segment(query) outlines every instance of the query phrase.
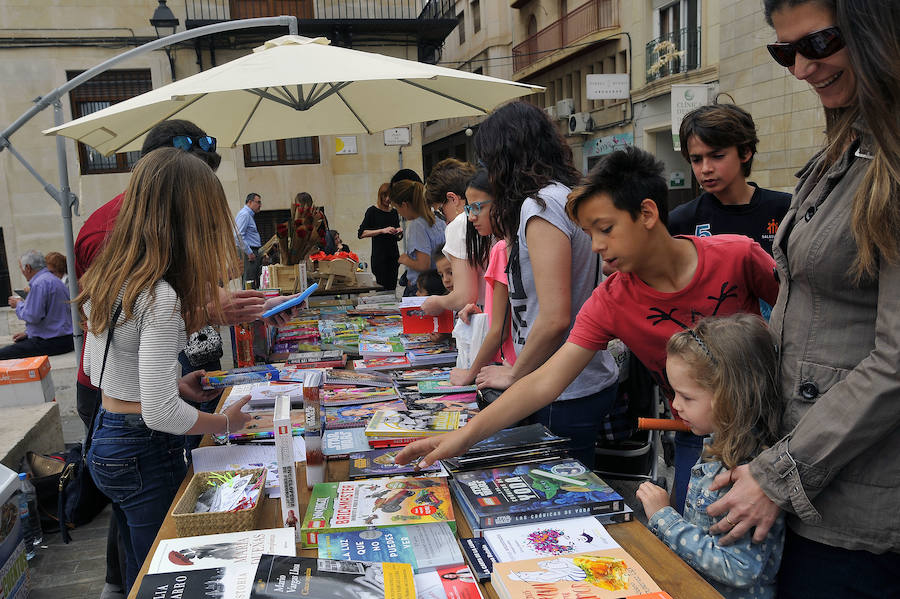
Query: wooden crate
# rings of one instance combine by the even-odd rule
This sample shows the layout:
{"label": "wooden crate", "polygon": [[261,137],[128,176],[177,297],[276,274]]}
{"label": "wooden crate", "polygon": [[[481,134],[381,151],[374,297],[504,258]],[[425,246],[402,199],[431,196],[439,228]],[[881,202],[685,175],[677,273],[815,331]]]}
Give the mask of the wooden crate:
{"label": "wooden crate", "polygon": [[[356,274],[357,264],[351,260],[345,259],[337,259],[329,261],[320,261],[316,262],[316,271],[309,275],[318,277],[320,286],[327,290],[343,287],[355,287],[357,283],[356,278]],[[321,281],[325,281],[324,286]]]}
{"label": "wooden crate", "polygon": [[301,277],[301,284],[298,289],[305,289],[305,284],[304,277],[306,269],[306,264],[285,265],[279,264],[269,266],[270,280],[270,287],[279,289],[284,293],[292,293],[295,288],[298,276]]}

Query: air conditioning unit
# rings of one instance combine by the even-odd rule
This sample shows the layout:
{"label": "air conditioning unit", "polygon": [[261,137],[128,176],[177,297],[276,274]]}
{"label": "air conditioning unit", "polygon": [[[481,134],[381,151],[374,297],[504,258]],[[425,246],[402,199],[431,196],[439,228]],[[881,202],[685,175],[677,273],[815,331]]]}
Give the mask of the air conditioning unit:
{"label": "air conditioning unit", "polygon": [[551,120],[558,120],[557,111],[556,107],[554,106],[550,106],[545,108],[544,109],[544,110],[547,114]]}
{"label": "air conditioning unit", "polygon": [[567,98],[561,100],[556,103],[556,109],[557,115],[560,120],[569,118],[574,112],[574,100],[571,98]]}
{"label": "air conditioning unit", "polygon": [[593,128],[593,122],[589,112],[579,112],[571,115],[568,120],[568,130],[569,134],[585,134],[590,132]]}

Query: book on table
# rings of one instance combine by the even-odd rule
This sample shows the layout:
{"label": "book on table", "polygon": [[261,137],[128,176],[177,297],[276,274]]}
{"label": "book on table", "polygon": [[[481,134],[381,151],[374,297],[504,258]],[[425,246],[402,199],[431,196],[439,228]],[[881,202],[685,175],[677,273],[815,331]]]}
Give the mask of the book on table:
{"label": "book on table", "polygon": [[536,460],[557,459],[565,457],[566,449],[565,445],[570,439],[556,435],[540,424],[530,425],[505,429],[472,446],[464,455],[444,460],[445,466],[451,470],[485,468]]}
{"label": "book on table", "polygon": [[471,515],[473,528],[483,529],[538,521],[622,511],[623,498],[600,478],[578,461],[571,457],[543,462],[532,462],[487,469],[460,471],[454,475],[454,490],[463,509]]}
{"label": "book on table", "polygon": [[412,366],[421,366],[443,364],[452,364],[456,362],[457,356],[457,351],[448,347],[443,347],[439,348],[429,348],[413,349],[406,352],[406,356]]}
{"label": "book on table", "polygon": [[320,368],[333,367],[342,368],[346,365],[347,357],[343,351],[339,350],[326,350],[322,351],[302,352],[291,353],[288,357],[285,366],[297,366],[303,368]]}
{"label": "book on table", "polygon": [[415,573],[431,571],[448,566],[458,566],[464,563],[454,532],[446,522],[438,522],[383,528],[375,528],[358,531],[325,533],[318,535],[318,558],[323,559],[352,560],[370,562],[398,562],[411,564]]}
{"label": "book on table", "polygon": [[[246,413],[250,416],[249,422],[242,428],[229,434],[229,439],[234,442],[248,442],[274,439],[274,419],[273,408],[266,410],[255,410]],[[304,409],[290,409],[291,432],[293,436],[300,436],[304,433],[305,420]]]}
{"label": "book on table", "polygon": [[356,387],[354,388],[345,388],[326,390],[322,390],[322,402],[323,406],[333,406],[380,402],[397,399],[401,398],[394,388]]}
{"label": "book on table", "polygon": [[423,394],[434,394],[473,393],[477,390],[475,385],[454,385],[448,380],[427,380],[418,383],[418,391]]}
{"label": "book on table", "polygon": [[146,574],[142,579],[136,595],[136,599],[175,599],[192,598],[231,599],[243,599],[246,595],[241,596],[229,588],[228,571],[223,567],[178,572],[171,572],[152,574]]}
{"label": "book on table", "polygon": [[603,550],[619,547],[606,530],[593,516],[545,521],[486,530],[483,537],[499,563],[589,551]]}
{"label": "book on table", "polygon": [[480,537],[461,537],[459,541],[465,560],[473,574],[479,582],[489,581],[493,570],[493,565],[498,561],[490,547],[484,539]]}
{"label": "book on table", "polygon": [[324,377],[324,384],[333,385],[344,385],[378,387],[393,387],[393,383],[390,376],[382,373],[374,372],[360,372],[355,370],[333,369],[325,370]]}
{"label": "book on table", "polygon": [[323,434],[322,439],[322,451],[325,456],[333,458],[342,458],[347,457],[351,453],[369,450],[368,439],[363,428],[344,428],[342,429],[326,429]]}
{"label": "book on table", "polygon": [[433,368],[421,368],[405,370],[400,370],[391,372],[391,376],[399,382],[417,382],[427,380],[449,380],[450,372],[450,367],[435,367]]}
{"label": "book on table", "polygon": [[279,371],[275,366],[267,364],[255,366],[238,368],[227,370],[209,371],[205,376],[201,377],[201,386],[205,389],[221,389],[232,386],[251,383],[277,381],[279,376]]}
{"label": "book on table", "polygon": [[255,580],[249,593],[251,599],[417,599],[413,572],[410,564],[330,560],[313,558],[264,555],[260,560],[255,575]]}
{"label": "book on table", "polygon": [[446,566],[433,571],[421,573],[414,576],[417,593],[417,599],[484,599],[482,595],[475,576],[468,566]]}
{"label": "book on table", "polygon": [[[281,524],[289,528],[294,533],[295,541],[299,540],[299,530],[297,526],[299,519],[299,499],[297,483],[292,427],[289,397],[284,395],[277,397],[273,415],[274,436],[281,492],[280,500],[282,517]],[[311,432],[308,419],[304,420],[304,439],[307,451],[307,461],[309,458],[309,442],[306,438]]]}
{"label": "book on table", "polygon": [[405,356],[387,356],[385,357],[375,357],[371,358],[354,360],[353,365],[355,371],[369,371],[392,370],[411,366],[412,362]]}
{"label": "book on table", "polygon": [[359,353],[364,359],[380,357],[399,357],[404,355],[404,349],[399,340],[393,341],[381,342],[360,340],[359,345]]}
{"label": "book on table", "polygon": [[250,394],[251,398],[248,403],[249,409],[256,410],[273,409],[275,405],[275,398],[281,395],[288,395],[292,408],[303,408],[303,383],[295,383],[269,382],[252,387]]}
{"label": "book on table", "polygon": [[401,398],[393,400],[362,404],[351,404],[340,406],[325,406],[325,429],[354,428],[364,428],[368,423],[372,415],[379,410],[391,410],[402,411],[408,408]]}
{"label": "book on table", "polygon": [[316,547],[318,534],[332,532],[361,530],[373,527],[397,526],[433,522],[447,522],[455,531],[455,521],[449,490],[445,479],[436,477],[397,477],[370,479],[316,484],[311,493],[306,514],[302,522],[301,541],[304,547]]}
{"label": "book on table", "polygon": [[464,425],[466,421],[466,414],[458,411],[448,411],[432,412],[424,410],[420,411],[399,411],[379,410],[372,417],[365,429],[365,434],[370,437],[381,438],[402,438],[431,436],[455,430]]}
{"label": "book on table", "polygon": [[425,468],[419,469],[412,463],[404,465],[395,464],[394,459],[401,449],[394,448],[382,448],[353,453],[349,453],[349,471],[348,475],[350,480],[365,478],[391,476],[418,473],[425,474],[445,472],[439,461]]}

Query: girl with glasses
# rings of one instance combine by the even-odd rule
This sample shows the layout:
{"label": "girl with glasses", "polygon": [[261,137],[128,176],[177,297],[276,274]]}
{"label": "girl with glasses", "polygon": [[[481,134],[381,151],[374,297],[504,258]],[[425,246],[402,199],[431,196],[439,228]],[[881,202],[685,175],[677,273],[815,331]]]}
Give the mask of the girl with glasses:
{"label": "girl with glasses", "polygon": [[778,40],[768,48],[773,57],[797,78],[808,82],[826,110],[827,144],[801,171],[790,208],[774,239],[774,252],[781,288],[770,320],[779,348],[780,391],[785,404],[779,442],[749,463],[721,474],[715,483],[721,488],[733,480],[735,486],[708,510],[711,516],[728,515],[730,525],[715,524],[713,532],[727,533],[719,543],[728,544],[752,532],[754,540],[761,541],[781,510],[787,512],[787,531],[778,592],[779,597],[900,597],[900,521],[896,516],[900,495],[897,457],[900,453],[900,304],[897,293],[900,288],[900,127],[896,112],[900,101],[900,2],[883,0],[764,0],[766,16]]}

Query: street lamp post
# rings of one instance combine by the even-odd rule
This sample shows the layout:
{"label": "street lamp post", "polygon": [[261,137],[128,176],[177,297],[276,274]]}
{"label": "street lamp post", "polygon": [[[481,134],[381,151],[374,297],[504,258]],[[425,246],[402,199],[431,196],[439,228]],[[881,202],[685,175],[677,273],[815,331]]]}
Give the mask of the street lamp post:
{"label": "street lamp post", "polygon": [[[166,0],[158,0],[159,4],[155,10],[150,22],[156,32],[157,39],[174,35],[180,22],[168,6]],[[169,62],[172,80],[175,81],[175,62],[169,46],[165,46],[164,50],[167,56]]]}

